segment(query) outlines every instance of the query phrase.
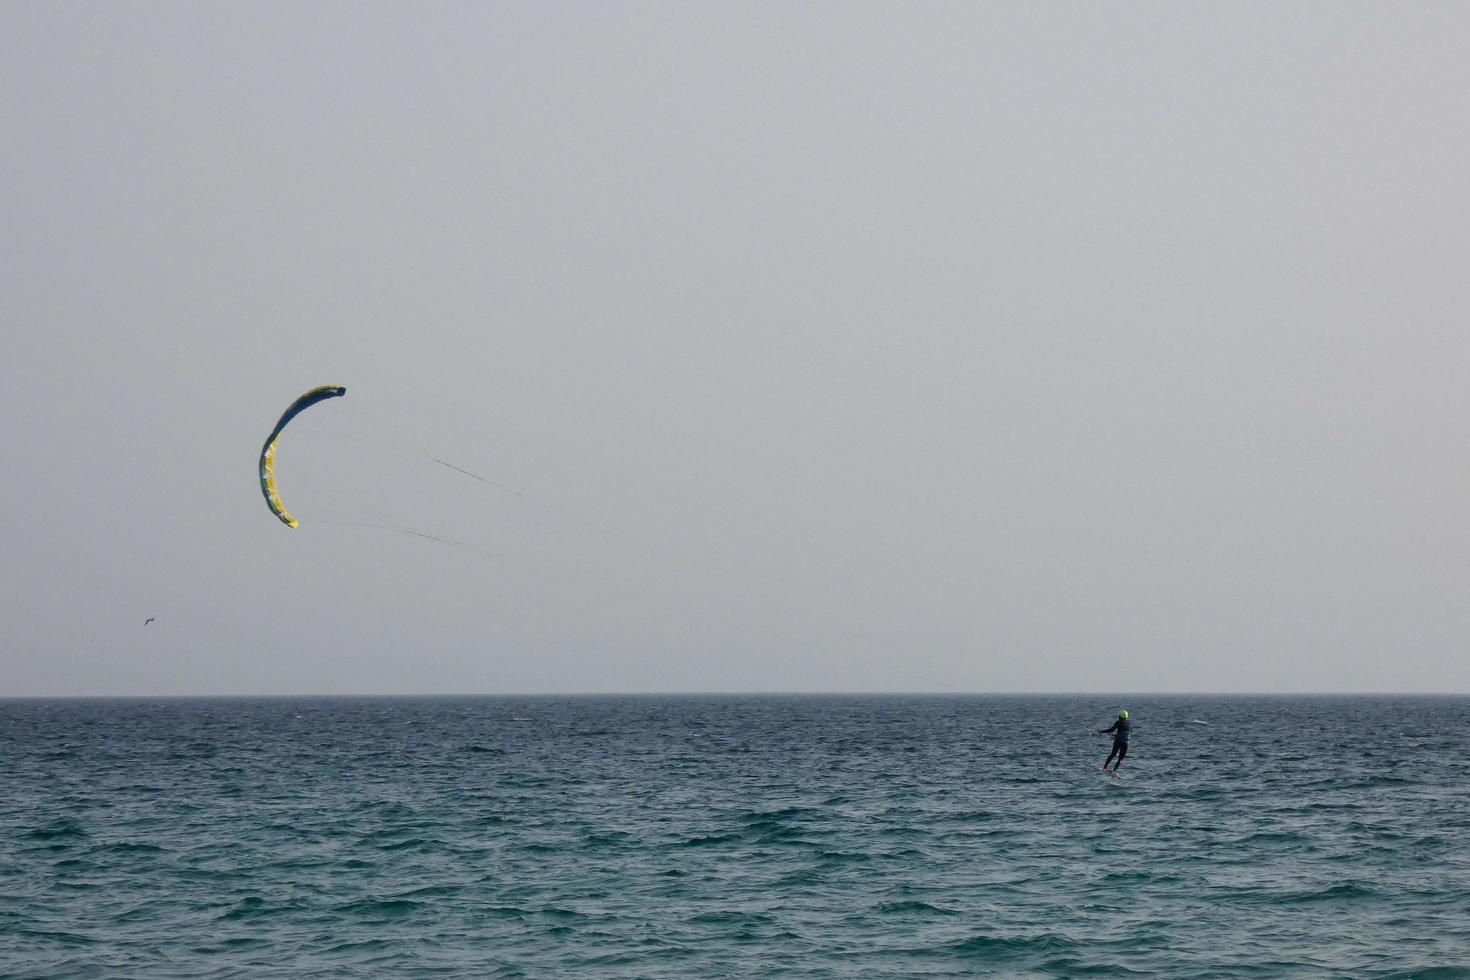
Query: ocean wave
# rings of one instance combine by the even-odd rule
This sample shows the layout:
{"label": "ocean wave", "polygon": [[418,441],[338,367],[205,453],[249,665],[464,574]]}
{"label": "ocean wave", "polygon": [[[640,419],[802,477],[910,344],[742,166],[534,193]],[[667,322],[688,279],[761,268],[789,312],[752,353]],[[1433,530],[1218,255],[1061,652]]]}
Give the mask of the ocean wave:
{"label": "ocean wave", "polygon": [[89,836],[88,831],[78,822],[68,819],[59,819],[45,825],[33,828],[23,835],[23,839],[37,841],[61,841],[83,839]]}
{"label": "ocean wave", "polygon": [[883,901],[870,909],[871,914],[883,916],[953,916],[962,914],[958,910],[934,905],[927,902],[916,900]]}
{"label": "ocean wave", "polygon": [[917,955],[943,955],[969,959],[977,956],[988,958],[1065,952],[1077,948],[1079,944],[1067,936],[1058,933],[1044,932],[1037,934],[1000,935],[981,933],[929,946],[910,946],[883,951],[890,954]]}
{"label": "ocean wave", "polygon": [[1324,902],[1349,902],[1378,897],[1378,892],[1363,884],[1352,882],[1341,882],[1317,888],[1309,888],[1275,896],[1276,901],[1291,904],[1304,904]]}
{"label": "ocean wave", "polygon": [[405,898],[365,898],[333,906],[333,912],[350,917],[383,920],[404,918],[424,908],[424,902]]}
{"label": "ocean wave", "polygon": [[258,918],[265,916],[278,916],[294,911],[296,906],[283,903],[271,903],[261,896],[252,895],[241,898],[228,908],[216,916],[218,921],[233,921]]}

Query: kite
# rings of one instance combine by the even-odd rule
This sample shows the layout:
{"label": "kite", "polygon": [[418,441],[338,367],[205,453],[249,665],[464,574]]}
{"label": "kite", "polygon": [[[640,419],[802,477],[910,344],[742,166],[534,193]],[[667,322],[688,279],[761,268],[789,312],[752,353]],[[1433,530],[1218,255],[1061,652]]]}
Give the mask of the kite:
{"label": "kite", "polygon": [[259,462],[259,473],[262,492],[271,511],[286,525],[293,528],[297,527],[299,522],[285,509],[277,489],[274,470],[277,439],[288,423],[304,410],[324,400],[345,395],[346,389],[341,386],[321,386],[309,390],[294,401],[284,412],[266,440],[262,449]]}

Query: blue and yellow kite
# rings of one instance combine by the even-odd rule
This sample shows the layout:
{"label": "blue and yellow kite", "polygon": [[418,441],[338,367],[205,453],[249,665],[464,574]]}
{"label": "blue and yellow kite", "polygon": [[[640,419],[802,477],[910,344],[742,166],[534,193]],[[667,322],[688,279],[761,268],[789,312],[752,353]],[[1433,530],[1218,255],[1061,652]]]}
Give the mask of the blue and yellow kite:
{"label": "blue and yellow kite", "polygon": [[293,528],[298,527],[298,521],[287,512],[280,498],[275,481],[274,464],[278,437],[287,424],[304,410],[324,400],[345,395],[346,389],[341,386],[321,386],[310,390],[294,401],[281,416],[265,442],[259,459],[259,472],[262,491],[269,507],[279,520]]}

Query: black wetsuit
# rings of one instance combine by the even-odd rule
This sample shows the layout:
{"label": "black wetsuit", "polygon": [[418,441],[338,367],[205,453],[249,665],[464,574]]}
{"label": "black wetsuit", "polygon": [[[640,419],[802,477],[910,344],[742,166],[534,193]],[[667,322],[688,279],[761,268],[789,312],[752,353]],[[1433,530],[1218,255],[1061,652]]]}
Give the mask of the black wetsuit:
{"label": "black wetsuit", "polygon": [[1118,718],[1110,728],[1103,730],[1102,734],[1114,734],[1114,740],[1112,749],[1102,768],[1106,769],[1116,754],[1117,762],[1113,768],[1115,772],[1126,756],[1131,735],[1131,720],[1124,718]]}

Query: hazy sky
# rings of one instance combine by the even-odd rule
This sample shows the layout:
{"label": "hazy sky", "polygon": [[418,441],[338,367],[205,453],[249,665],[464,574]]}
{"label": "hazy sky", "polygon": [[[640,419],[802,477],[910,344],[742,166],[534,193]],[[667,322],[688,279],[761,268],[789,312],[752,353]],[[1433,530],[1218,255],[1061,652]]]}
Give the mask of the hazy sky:
{"label": "hazy sky", "polygon": [[[1460,3],[642,4],[9,3],[0,4],[0,401],[9,452],[0,477],[0,693],[65,694],[888,690],[991,691],[1470,691],[1470,7]],[[302,527],[289,531],[268,514],[254,471],[262,439],[293,397],[323,383],[349,392],[304,414],[281,440],[280,487]],[[460,543],[444,544],[372,525],[412,528]]]}

